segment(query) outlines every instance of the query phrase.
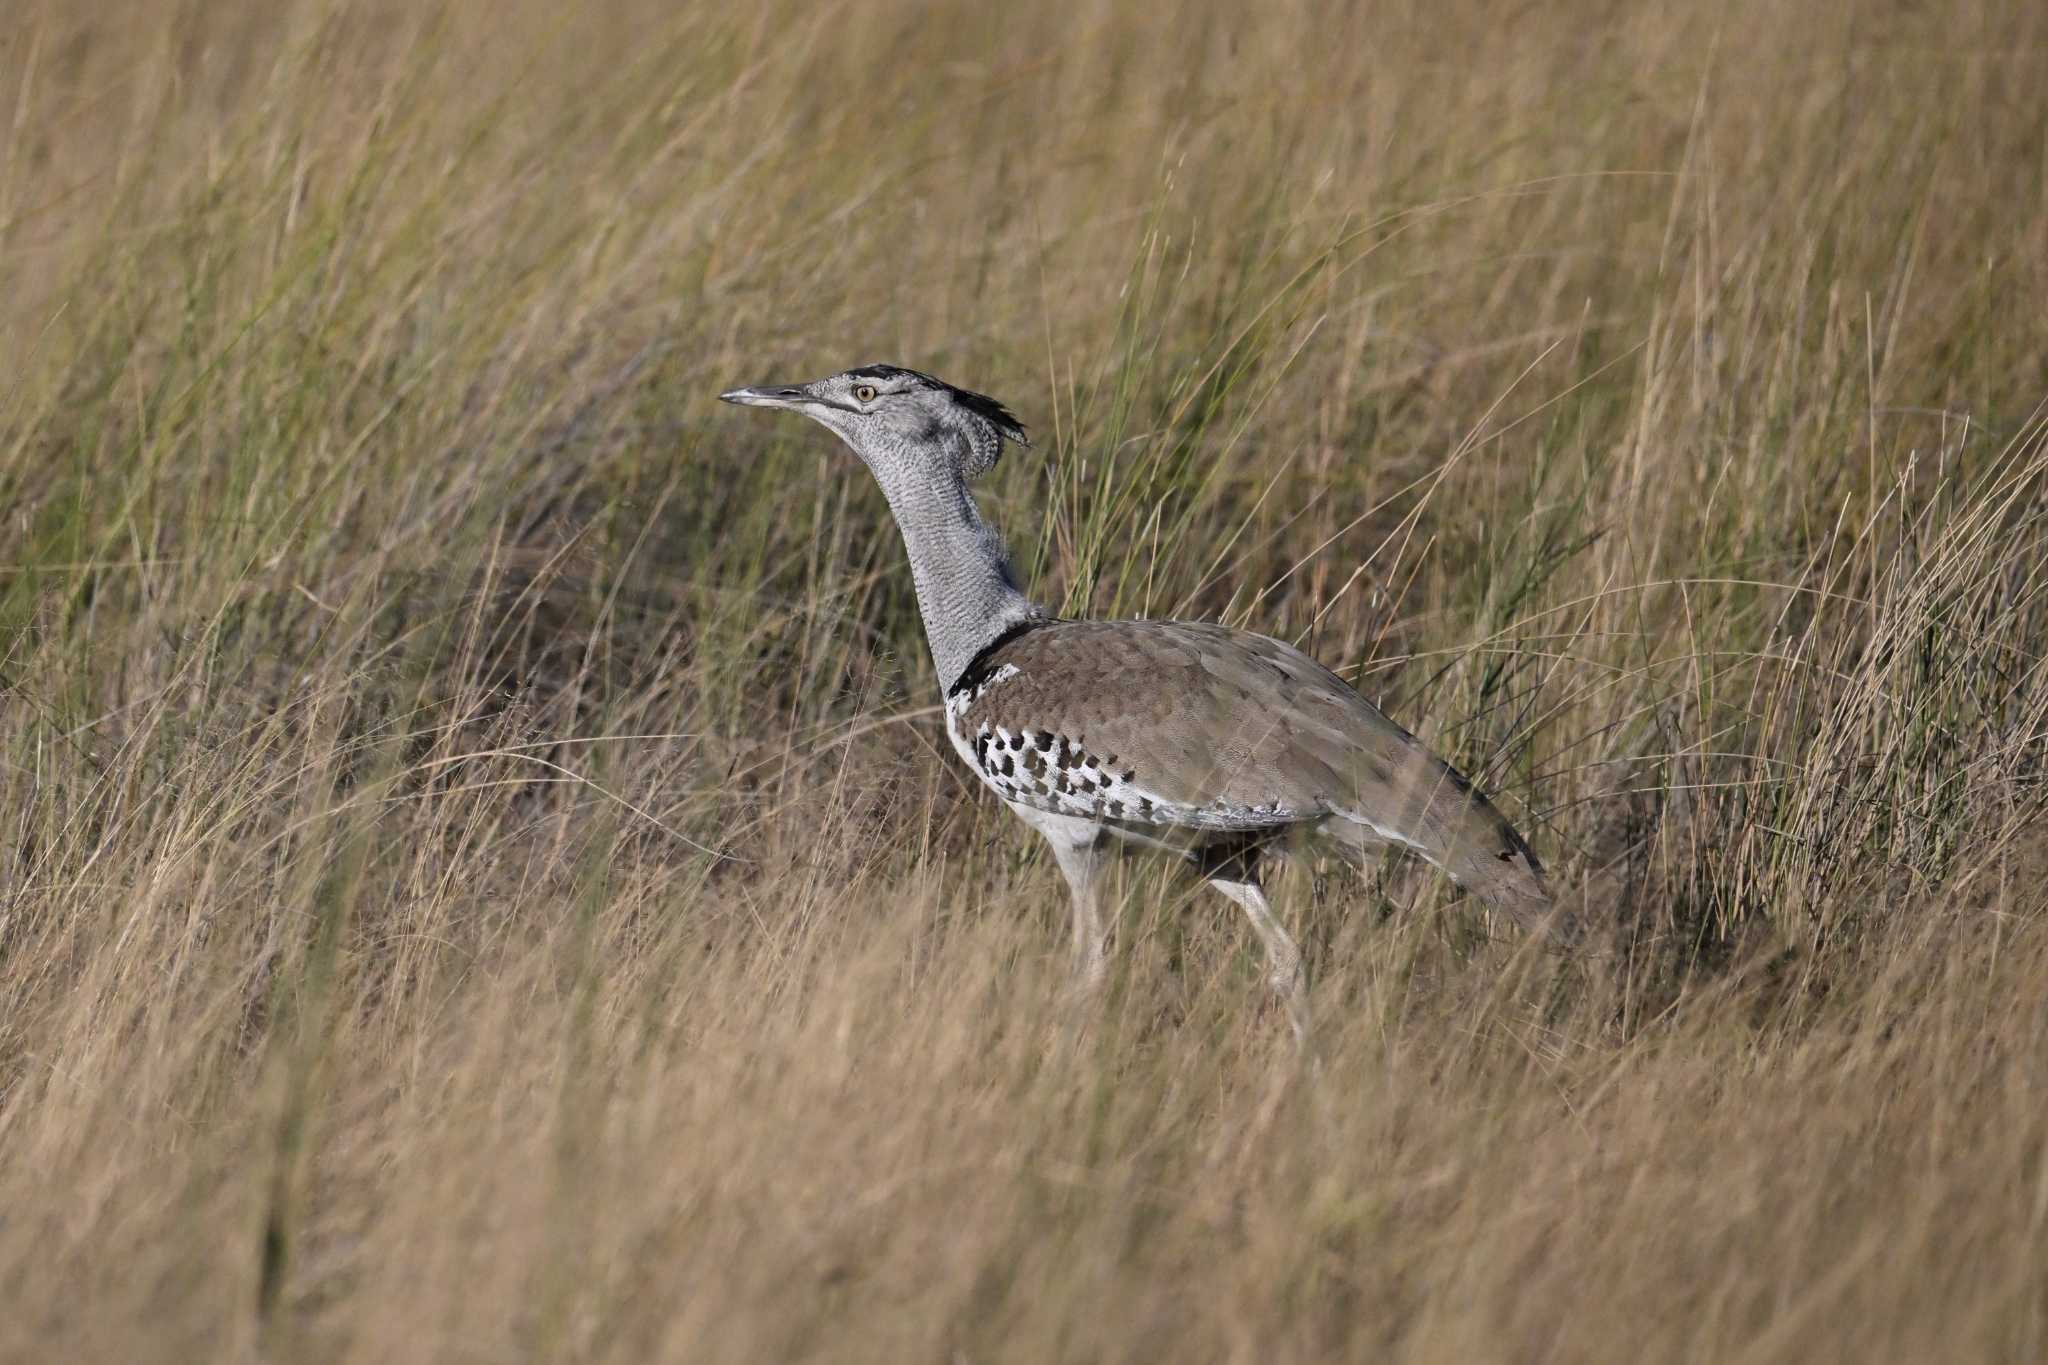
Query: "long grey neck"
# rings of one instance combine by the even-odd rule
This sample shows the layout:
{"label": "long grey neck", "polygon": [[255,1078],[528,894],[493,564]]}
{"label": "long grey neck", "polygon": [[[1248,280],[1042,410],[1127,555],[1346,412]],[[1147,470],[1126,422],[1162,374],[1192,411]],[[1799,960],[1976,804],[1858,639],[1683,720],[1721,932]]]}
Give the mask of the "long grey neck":
{"label": "long grey neck", "polygon": [[905,543],[929,646],[943,689],[951,689],[979,652],[1017,625],[1050,617],[1018,587],[1000,537],[981,517],[962,479],[937,482],[917,472],[885,468],[875,470]]}

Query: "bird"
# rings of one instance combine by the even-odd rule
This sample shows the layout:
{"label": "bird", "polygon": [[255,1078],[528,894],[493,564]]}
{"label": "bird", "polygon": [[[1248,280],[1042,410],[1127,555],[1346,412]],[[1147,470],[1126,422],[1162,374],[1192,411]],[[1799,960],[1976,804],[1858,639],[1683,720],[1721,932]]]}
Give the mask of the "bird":
{"label": "bird", "polygon": [[1520,833],[1471,782],[1334,673],[1289,643],[1219,624],[1161,619],[1063,620],[1034,601],[1020,585],[1002,538],[980,513],[969,485],[995,468],[1007,445],[1029,446],[1024,425],[998,400],[899,365],[873,363],[806,383],[738,387],[718,395],[725,403],[795,412],[829,429],[865,464],[891,510],[906,551],[953,748],[978,779],[1046,840],[1070,891],[1072,974],[1083,994],[1098,990],[1108,967],[1102,883],[1120,845],[1159,850],[1184,860],[1203,881],[1243,910],[1266,955],[1266,985],[1283,1001],[1296,1039],[1306,1039],[1311,1021],[1301,953],[1264,894],[1262,860],[1309,843],[1358,864],[1391,848],[1418,855],[1527,931],[1566,939],[1537,857]]}

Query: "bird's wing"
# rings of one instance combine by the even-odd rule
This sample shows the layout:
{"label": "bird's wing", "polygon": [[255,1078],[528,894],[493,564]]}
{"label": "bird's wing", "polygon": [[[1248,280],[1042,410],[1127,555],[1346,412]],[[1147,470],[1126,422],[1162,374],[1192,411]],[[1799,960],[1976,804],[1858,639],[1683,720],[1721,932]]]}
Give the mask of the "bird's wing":
{"label": "bird's wing", "polygon": [[1273,705],[1270,669],[1261,675],[1253,655],[1220,629],[1178,622],[1054,622],[1019,635],[988,655],[979,674],[984,680],[961,714],[962,731],[976,744],[977,761],[991,752],[998,777],[1015,777],[1024,803],[1063,809],[1094,799],[1098,773],[1128,808],[1116,816],[1145,823],[1239,829],[1291,823],[1326,813],[1325,796],[1315,777],[1288,760],[1296,749],[1288,708]]}
{"label": "bird's wing", "polygon": [[1335,818],[1360,826],[1381,841],[1409,847],[1482,893],[1506,876],[1540,898],[1540,869],[1524,841],[1468,781],[1324,666],[1283,642],[1213,624],[1163,621],[1054,622],[1018,635],[990,653],[961,715],[963,733],[980,753],[1009,759],[1024,804],[1133,821],[1218,829],[1273,828]]}

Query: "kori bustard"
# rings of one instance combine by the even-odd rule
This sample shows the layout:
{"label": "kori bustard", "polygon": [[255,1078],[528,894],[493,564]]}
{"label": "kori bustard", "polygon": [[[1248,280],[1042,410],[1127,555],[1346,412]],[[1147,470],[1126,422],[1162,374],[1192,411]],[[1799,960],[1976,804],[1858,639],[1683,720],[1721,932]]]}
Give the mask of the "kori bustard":
{"label": "kori bustard", "polygon": [[1113,842],[1171,849],[1246,913],[1266,952],[1269,985],[1284,999],[1296,1035],[1306,1034],[1308,1013],[1301,956],[1261,891],[1260,857],[1292,836],[1304,835],[1354,862],[1392,846],[1416,853],[1529,931],[1546,929],[1552,908],[1538,861],[1526,842],[1473,785],[1326,668],[1284,642],[1215,624],[1163,620],[1061,621],[1036,604],[1018,585],[1000,537],[980,516],[967,484],[995,467],[1006,441],[1028,444],[1024,428],[1000,402],[907,368],[873,364],[805,384],[737,388],[720,395],[728,403],[796,411],[836,433],[867,466],[887,499],[905,544],[931,653],[944,691],[947,734],[963,760],[1016,814],[1046,838],[1071,890],[1073,949],[1078,980],[1091,988],[1104,976],[1106,931],[1099,892]]}

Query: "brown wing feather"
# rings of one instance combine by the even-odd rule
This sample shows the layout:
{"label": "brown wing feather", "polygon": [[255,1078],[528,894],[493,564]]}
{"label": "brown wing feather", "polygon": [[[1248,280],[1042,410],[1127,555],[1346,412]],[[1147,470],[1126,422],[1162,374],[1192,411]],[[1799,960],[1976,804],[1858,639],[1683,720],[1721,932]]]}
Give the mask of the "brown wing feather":
{"label": "brown wing feather", "polygon": [[1213,624],[1157,621],[1054,622],[1007,641],[987,658],[987,676],[1004,676],[977,695],[964,715],[969,731],[984,722],[1008,733],[1050,732],[1156,797],[1159,823],[1191,823],[1242,828],[1316,824],[1348,845],[1388,842],[1408,846],[1520,921],[1539,916],[1549,906],[1537,860],[1515,830],[1469,782],[1325,667],[1283,642]]}

